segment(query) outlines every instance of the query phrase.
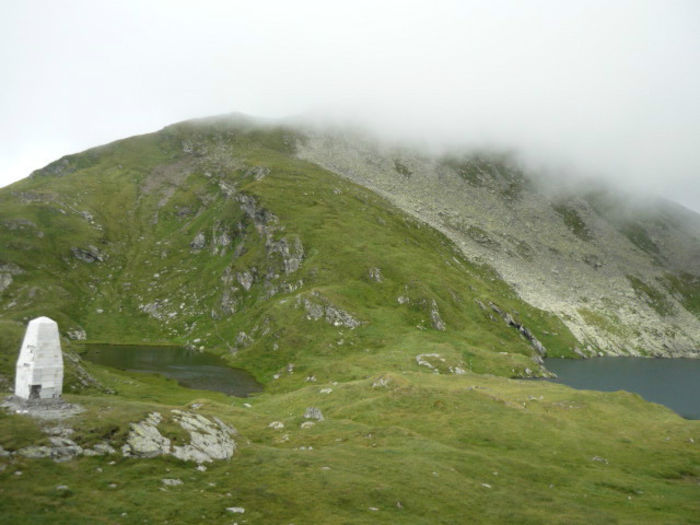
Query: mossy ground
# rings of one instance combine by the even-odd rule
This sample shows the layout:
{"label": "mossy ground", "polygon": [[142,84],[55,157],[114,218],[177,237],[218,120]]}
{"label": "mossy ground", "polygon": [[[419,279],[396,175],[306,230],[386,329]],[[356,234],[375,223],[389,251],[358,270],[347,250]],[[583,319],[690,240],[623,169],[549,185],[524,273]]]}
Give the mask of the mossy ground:
{"label": "mossy ground", "polygon": [[[666,522],[689,523],[698,516],[700,463],[698,425],[631,394],[582,392],[543,382],[512,379],[535,367],[531,346],[486,305],[493,302],[529,329],[553,356],[572,356],[576,341],[560,320],[525,303],[490,268],[468,262],[444,236],[406,216],[381,198],[292,155],[297,136],[291,130],[210,122],[174,126],[157,134],[128,139],[61,161],[0,192],[0,225],[28,221],[22,229],[0,228],[0,264],[14,264],[22,270],[0,298],[0,374],[10,377],[26,319],[42,314],[55,318],[63,331],[82,326],[92,342],[194,344],[252,372],[265,386],[265,392],[245,400],[185,389],[159,376],[137,375],[81,363],[104,389],[84,387],[74,364],[68,363],[67,398],[87,409],[68,423],[82,445],[109,438],[117,447],[128,433],[128,425],[154,409],[162,413],[199,403],[202,414],[215,415],[239,429],[238,450],[232,461],[216,463],[203,472],[174,459],[83,458],[69,462],[0,458],[0,511],[9,523],[183,523],[236,521],[254,523]],[[0,445],[13,451],[44,438],[38,423],[17,415],[1,414]],[[302,299],[326,302],[349,313],[363,324],[353,329],[307,318]],[[266,243],[299,238],[305,255],[299,270],[285,274],[283,261]],[[275,215],[269,240],[233,194],[253,197],[258,209]],[[415,362],[421,353],[439,353],[448,364],[465,368],[465,375],[436,374]],[[75,259],[70,248],[97,246],[105,261],[88,263]],[[308,429],[299,428],[306,406],[319,406],[327,419]],[[234,276],[246,270],[257,276],[247,291]],[[433,300],[447,329],[437,330],[430,319]],[[235,298],[235,314],[223,308],[226,290]],[[164,487],[162,478],[181,478],[182,486]],[[206,245],[198,251],[190,246],[200,232]],[[230,515],[226,507],[244,506],[245,515]],[[381,283],[369,277],[371,268],[381,268]],[[64,340],[66,351],[79,352],[80,345]],[[283,431],[267,428],[270,421],[283,421]],[[143,311],[146,304],[156,304],[156,316]],[[231,243],[216,245],[223,231]],[[279,287],[304,282],[293,291]],[[372,386],[381,377],[388,386]]]}

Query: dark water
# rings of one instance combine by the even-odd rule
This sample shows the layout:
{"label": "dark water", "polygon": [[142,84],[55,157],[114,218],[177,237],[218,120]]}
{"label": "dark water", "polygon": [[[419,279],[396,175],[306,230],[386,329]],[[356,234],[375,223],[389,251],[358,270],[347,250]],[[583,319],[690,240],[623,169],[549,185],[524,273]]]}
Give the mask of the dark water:
{"label": "dark water", "polygon": [[580,360],[568,359],[545,359],[545,366],[559,376],[555,381],[579,389],[607,391],[625,390],[639,394],[646,400],[662,404],[670,408],[686,419],[700,419],[700,359],[659,359],[606,357]]}
{"label": "dark water", "polygon": [[224,360],[214,355],[202,352],[193,351],[178,347],[103,345],[86,345],[86,351],[81,357],[98,364],[124,370],[138,372],[157,373],[176,380],[180,385],[190,388],[217,391],[240,397],[246,397],[251,393],[262,391],[262,387],[247,371],[229,367]]}

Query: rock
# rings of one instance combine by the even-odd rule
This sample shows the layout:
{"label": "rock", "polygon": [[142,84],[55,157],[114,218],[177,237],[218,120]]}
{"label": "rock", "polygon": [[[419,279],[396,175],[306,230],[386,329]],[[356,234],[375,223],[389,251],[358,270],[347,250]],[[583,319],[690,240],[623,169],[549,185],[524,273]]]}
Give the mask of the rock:
{"label": "rock", "polygon": [[195,461],[199,463],[231,458],[236,449],[236,445],[232,437],[235,433],[235,429],[226,425],[216,417],[213,422],[199,414],[193,414],[179,410],[172,410],[173,415],[183,429],[187,430],[190,434],[191,441],[189,445],[174,447],[173,455],[179,459]]}
{"label": "rock", "polygon": [[314,419],[318,421],[323,421],[324,417],[320,409],[313,407],[307,407],[303,417],[306,419]]}
{"label": "rock", "polygon": [[324,309],[323,305],[320,305],[312,302],[307,299],[304,299],[304,307],[306,311],[307,315],[306,314],[307,319],[316,321],[322,317],[324,313]]}
{"label": "rock", "polygon": [[270,169],[266,167],[258,166],[253,166],[246,170],[245,174],[249,176],[252,175],[255,179],[257,181],[261,180],[270,173]]}
{"label": "rock", "polygon": [[246,334],[246,333],[242,331],[238,333],[238,334],[235,342],[237,347],[246,347],[251,345],[254,341],[251,337]]}
{"label": "rock", "polygon": [[439,313],[438,306],[435,300],[432,300],[430,312],[430,315],[433,328],[440,331],[443,331],[447,328],[444,322],[441,318]]}
{"label": "rock", "polygon": [[57,487],[56,485],[56,490],[59,491],[65,491],[69,490],[69,487],[66,485],[58,485]]}
{"label": "rock", "polygon": [[308,429],[314,426],[316,422],[312,421],[306,421],[301,423],[300,428],[304,429]]}
{"label": "rock", "polygon": [[200,251],[206,246],[206,238],[203,232],[198,232],[190,244],[191,249],[194,253]]}
{"label": "rock", "polygon": [[86,340],[87,336],[85,330],[79,327],[75,327],[77,328],[70,329],[66,331],[66,335],[67,335],[69,339],[74,340],[83,341],[81,340]]}
{"label": "rock", "polygon": [[163,417],[157,412],[152,412],[146,419],[141,422],[129,424],[131,429],[127,438],[127,442],[122,448],[123,456],[154,457],[170,453],[171,449],[169,439],[161,435],[157,427]]}
{"label": "rock", "polygon": [[377,267],[374,267],[369,269],[369,276],[370,280],[380,283],[383,281],[382,275],[381,273],[381,269]]}
{"label": "rock", "polygon": [[75,258],[87,263],[100,262],[104,262],[105,256],[100,252],[98,248],[93,245],[88,245],[87,248],[83,248],[75,247],[71,248],[71,251]]}
{"label": "rock", "polygon": [[12,275],[8,273],[0,273],[0,293],[1,293],[8,288],[12,284],[13,280]]}
{"label": "rock", "polygon": [[236,279],[246,291],[249,291],[253,284],[254,280],[254,274],[247,270],[236,274]]}
{"label": "rock", "polygon": [[304,255],[304,249],[299,237],[295,236],[291,242],[287,237],[274,241],[269,238],[266,242],[266,247],[268,255],[277,254],[281,255],[285,274],[289,274],[298,270],[301,265]]}
{"label": "rock", "polygon": [[527,340],[535,351],[542,357],[546,356],[547,351],[543,344],[525,327],[514,319],[508,312],[505,312],[493,303],[489,303],[493,311],[500,315],[506,324],[518,330],[523,337]]}
{"label": "rock", "polygon": [[245,513],[245,509],[242,507],[228,507],[225,509],[229,512],[233,513],[237,513],[241,514]]}
{"label": "rock", "polygon": [[176,479],[166,478],[161,480],[162,483],[166,486],[176,486],[183,485],[183,481],[180,479]]}
{"label": "rock", "polygon": [[432,358],[437,359],[443,362],[445,361],[440,354],[436,353],[423,353],[425,354],[420,354],[415,357],[416,361],[419,366],[424,366],[432,370],[436,370],[436,368],[433,364],[429,362],[427,358]]}
{"label": "rock", "polygon": [[51,457],[52,450],[51,447],[45,446],[29,446],[18,450],[16,453],[17,454],[24,457],[34,459]]}
{"label": "rock", "polygon": [[324,318],[326,322],[336,327],[341,326],[347,327],[353,329],[362,324],[349,313],[329,304],[319,304],[309,300],[308,298],[304,298],[303,303],[307,319],[315,321],[319,319]]}
{"label": "rock", "polygon": [[607,465],[608,464],[608,460],[605,458],[598,456],[593,456],[591,460],[594,461],[603,463]]}
{"label": "rock", "polygon": [[252,196],[241,193],[236,196],[236,200],[239,202],[241,210],[252,220],[259,234],[263,235],[270,233],[273,228],[278,222],[278,218],[266,209],[259,207]]}
{"label": "rock", "polygon": [[284,428],[284,424],[280,421],[274,421],[268,424],[268,428],[271,428],[275,430],[280,430]]}
{"label": "rock", "polygon": [[373,388],[377,388],[388,387],[389,383],[390,383],[390,379],[386,377],[380,377],[373,382],[372,386]]}
{"label": "rock", "polygon": [[403,295],[397,297],[397,302],[402,305],[404,304],[408,304],[410,302],[410,298],[407,296],[403,296]]}
{"label": "rock", "polygon": [[353,329],[360,325],[360,322],[348,313],[335,307],[329,305],[325,307],[325,318],[328,323],[334,326],[344,326]]}
{"label": "rock", "polygon": [[319,393],[324,394],[328,394],[332,393],[333,389],[331,388],[326,387],[319,390]]}
{"label": "rock", "polygon": [[[115,454],[116,450],[108,443],[104,442],[102,443],[97,443],[93,446],[92,450],[95,455],[100,455]],[[85,449],[84,453],[88,451]]]}

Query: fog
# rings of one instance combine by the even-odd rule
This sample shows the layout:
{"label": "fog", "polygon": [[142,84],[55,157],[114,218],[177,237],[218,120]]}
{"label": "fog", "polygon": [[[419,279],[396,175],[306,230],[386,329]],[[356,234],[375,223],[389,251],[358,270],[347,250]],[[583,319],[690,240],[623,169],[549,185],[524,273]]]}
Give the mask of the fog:
{"label": "fog", "polygon": [[573,175],[598,177],[632,190],[659,194],[700,212],[700,3],[693,1],[546,1],[316,2],[60,1],[3,0],[0,6],[0,186],[9,184],[62,155],[134,134],[152,131],[179,120],[235,111],[267,118],[305,117],[315,121],[365,126],[386,139],[411,141],[433,148],[462,146],[506,148],[564,180]]}

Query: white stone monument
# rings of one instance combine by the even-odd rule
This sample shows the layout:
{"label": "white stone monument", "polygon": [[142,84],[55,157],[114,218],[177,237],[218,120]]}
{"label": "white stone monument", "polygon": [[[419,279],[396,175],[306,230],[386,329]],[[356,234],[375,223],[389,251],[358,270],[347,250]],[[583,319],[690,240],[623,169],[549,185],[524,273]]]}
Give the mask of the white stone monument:
{"label": "white stone monument", "polygon": [[32,320],[28,324],[16,366],[15,395],[20,398],[29,400],[38,399],[55,399],[61,396],[64,369],[58,327],[57,323],[48,317],[40,317]]}

